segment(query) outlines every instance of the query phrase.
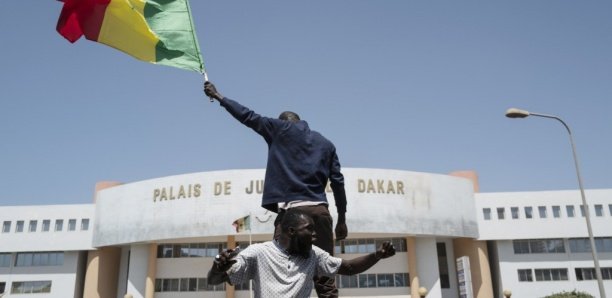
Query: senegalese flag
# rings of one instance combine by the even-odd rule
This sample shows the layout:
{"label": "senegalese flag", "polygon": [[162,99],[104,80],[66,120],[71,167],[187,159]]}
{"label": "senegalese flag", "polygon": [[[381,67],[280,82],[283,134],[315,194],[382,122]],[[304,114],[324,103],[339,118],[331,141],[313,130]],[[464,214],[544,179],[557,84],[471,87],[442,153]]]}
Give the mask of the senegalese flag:
{"label": "senegalese flag", "polygon": [[234,221],[232,225],[233,225],[236,230],[237,233],[239,233],[243,232],[247,230],[251,231],[250,222],[250,215],[248,215]]}
{"label": "senegalese flag", "polygon": [[196,71],[203,73],[204,69],[198,43],[192,21],[188,0],[58,0],[65,2],[57,26],[57,31],[68,40],[73,43],[84,35],[87,39],[105,44],[124,52],[140,60]]}

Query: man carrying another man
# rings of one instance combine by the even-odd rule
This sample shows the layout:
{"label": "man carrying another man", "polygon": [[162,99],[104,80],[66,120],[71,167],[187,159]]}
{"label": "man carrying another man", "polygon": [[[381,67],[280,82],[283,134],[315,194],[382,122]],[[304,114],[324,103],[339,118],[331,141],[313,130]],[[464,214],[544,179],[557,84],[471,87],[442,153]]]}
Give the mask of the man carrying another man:
{"label": "man carrying another man", "polygon": [[[317,236],[312,243],[333,256],[334,243],[333,221],[329,212],[325,189],[329,180],[333,192],[338,215],[338,220],[335,230],[337,240],[345,239],[348,233],[345,218],[347,201],[344,186],[344,178],[340,170],[340,165],[335,146],[318,132],[310,130],[308,123],[304,121],[294,112],[282,112],[278,119],[265,117],[220,94],[212,83],[206,82],[203,87],[206,95],[216,100],[236,119],[262,136],[268,145],[268,156],[262,200],[262,208],[278,213],[275,223],[274,239],[279,238],[281,233],[280,224],[286,212],[293,209],[299,210],[313,220],[313,229]],[[314,274],[315,288],[319,297],[339,297],[334,279],[324,275]]]}

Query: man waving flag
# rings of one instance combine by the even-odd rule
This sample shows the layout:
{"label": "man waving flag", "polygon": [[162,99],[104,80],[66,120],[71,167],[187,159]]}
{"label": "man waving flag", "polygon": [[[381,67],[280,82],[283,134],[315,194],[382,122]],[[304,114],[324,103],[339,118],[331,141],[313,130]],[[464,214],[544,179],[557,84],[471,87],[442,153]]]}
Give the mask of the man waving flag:
{"label": "man waving flag", "polygon": [[138,59],[152,63],[161,64],[204,73],[204,67],[190,12],[188,0],[61,0],[64,4],[57,26],[57,31],[68,40],[73,43],[84,35],[87,39],[105,44],[124,52]]}

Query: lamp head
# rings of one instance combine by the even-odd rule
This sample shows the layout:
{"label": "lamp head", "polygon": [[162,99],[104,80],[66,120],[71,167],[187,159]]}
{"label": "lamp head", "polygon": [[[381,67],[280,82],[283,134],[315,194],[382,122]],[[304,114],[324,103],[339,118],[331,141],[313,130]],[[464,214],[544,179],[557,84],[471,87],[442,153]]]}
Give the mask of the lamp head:
{"label": "lamp head", "polygon": [[423,297],[425,297],[428,293],[428,292],[427,288],[423,287],[420,287],[418,290],[419,295]]}
{"label": "lamp head", "polygon": [[524,118],[529,116],[531,114],[528,111],[515,108],[511,108],[507,110],[505,115],[509,118]]}

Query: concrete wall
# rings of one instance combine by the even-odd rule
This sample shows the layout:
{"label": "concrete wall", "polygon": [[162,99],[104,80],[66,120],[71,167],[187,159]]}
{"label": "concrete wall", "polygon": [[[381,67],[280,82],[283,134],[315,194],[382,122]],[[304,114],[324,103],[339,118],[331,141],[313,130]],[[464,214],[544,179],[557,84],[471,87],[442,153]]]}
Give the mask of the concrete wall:
{"label": "concrete wall", "polygon": [[[173,176],[120,185],[100,190],[97,195],[95,232],[93,238],[93,246],[121,245],[130,243],[233,234],[231,222],[250,213],[259,220],[253,220],[251,226],[253,234],[270,234],[273,226],[268,222],[260,223],[273,216],[260,207],[260,196],[256,187],[264,178],[264,170],[235,170],[229,171],[207,172]],[[473,185],[468,179],[442,175],[392,170],[366,169],[344,169],[348,202],[347,224],[356,233],[389,233],[454,237],[477,237],[476,215],[473,202]],[[332,214],[336,214],[331,191],[328,195]]]}
{"label": "concrete wall", "polygon": [[[519,239],[534,239],[556,237],[565,238],[588,237],[585,218],[580,215],[581,196],[578,190],[562,191],[521,192],[503,193],[482,193],[476,194],[476,208],[480,234],[479,239],[484,240]],[[592,221],[593,232],[594,236],[612,236],[612,215],[609,205],[611,204],[612,190],[608,189],[601,190],[595,189],[585,191]],[[553,218],[552,206],[559,206],[561,210],[561,218]],[[524,207],[533,207],[533,218],[529,219],[525,218]],[[547,218],[539,218],[538,206],[546,206]],[[511,219],[511,207],[519,207],[519,219]],[[603,206],[603,216],[599,217],[595,215],[594,206],[598,204]],[[574,206],[575,212],[575,217],[567,217],[566,205]],[[501,207],[505,208],[505,216],[503,220],[498,219],[496,210]],[[483,208],[491,208],[491,220],[484,220]]]}
{"label": "concrete wall", "polygon": [[[0,230],[5,221],[11,221],[11,230],[7,233],[0,232],[0,252],[56,251],[92,250],[93,249],[91,240],[93,236],[94,224],[95,219],[94,214],[95,204],[80,204],[78,205],[55,205],[33,206],[12,206],[0,207]],[[68,224],[70,219],[76,219],[76,231],[68,231]],[[63,227],[62,231],[55,231],[55,220],[63,219]],[[42,231],[43,220],[50,220],[50,229],[47,233]],[[89,219],[89,229],[85,231],[81,229],[81,223],[82,219]],[[37,220],[37,229],[33,232],[29,232],[29,224],[31,220]],[[16,232],[17,221],[23,221],[24,225],[23,232]]]}

